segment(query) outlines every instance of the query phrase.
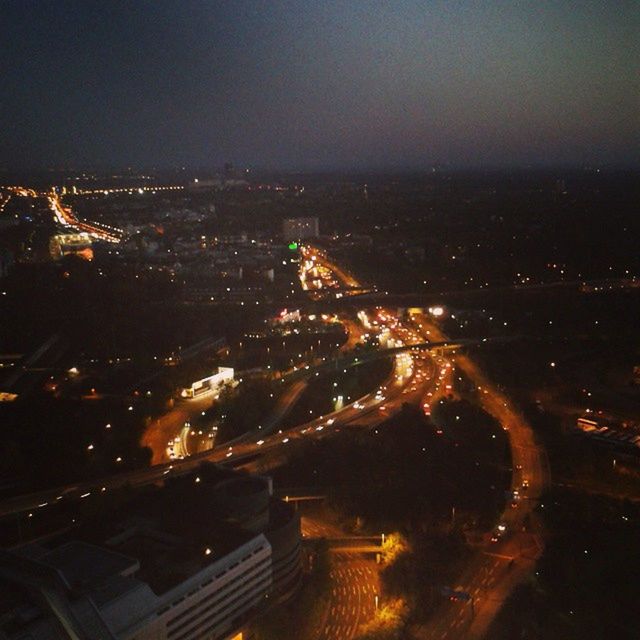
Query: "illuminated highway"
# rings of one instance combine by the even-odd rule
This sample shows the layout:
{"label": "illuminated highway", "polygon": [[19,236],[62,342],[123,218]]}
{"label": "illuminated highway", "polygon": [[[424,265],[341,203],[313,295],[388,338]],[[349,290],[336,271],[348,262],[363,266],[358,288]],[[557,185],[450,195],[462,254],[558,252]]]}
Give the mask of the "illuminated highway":
{"label": "illuminated highway", "polygon": [[332,293],[337,298],[355,293],[363,293],[363,286],[350,274],[330,260],[324,252],[318,248],[311,245],[302,245],[300,249],[301,259],[299,276],[302,289],[308,292],[313,299],[321,299],[327,292]]}
{"label": "illuminated highway", "polygon": [[[331,554],[332,565],[330,576],[332,584],[327,604],[318,625],[311,631],[310,640],[340,640],[353,637],[361,623],[371,619],[375,612],[375,595],[380,593],[378,567],[373,556],[354,553],[337,552]],[[302,533],[305,538],[328,538],[345,536],[340,528],[323,518],[304,515],[301,518]]]}
{"label": "illuminated highway", "polygon": [[360,625],[372,619],[375,614],[375,608],[376,596],[379,592],[378,566],[373,558],[342,553],[332,554],[333,562],[333,567],[330,574],[332,585],[328,612],[321,629],[315,637],[319,640],[341,640],[355,637]]}
{"label": "illuminated highway", "polygon": [[[232,444],[228,443],[206,453],[136,471],[120,474],[98,481],[85,483],[7,501],[0,506],[0,515],[46,508],[48,504],[70,499],[98,497],[109,491],[128,484],[137,486],[159,481],[170,474],[191,472],[204,460],[240,465],[250,470],[258,466],[262,469],[278,463],[296,441],[305,438],[326,438],[342,428],[372,429],[395,412],[407,401],[418,402],[428,393],[436,393],[440,380],[435,374],[436,367],[426,351],[393,354],[393,368],[387,380],[378,388],[335,412],[285,431],[269,435],[255,431],[244,436]],[[371,619],[375,612],[375,598],[378,588],[377,564],[368,557],[351,553],[332,554],[332,590],[325,624],[316,630],[315,640],[353,638],[361,624]],[[361,327],[351,321],[349,346],[360,341],[363,335],[376,336],[381,347],[392,347],[414,342],[424,342],[414,328],[402,326],[394,314],[383,309],[370,314],[360,314]],[[159,461],[155,452],[164,452],[170,439],[174,441],[174,452],[187,455],[189,446],[187,438],[189,429],[185,424],[193,413],[204,408],[196,400],[181,404],[154,424],[146,434],[154,439],[147,442],[154,450],[154,462]],[[284,406],[292,398],[285,393]]]}
{"label": "illuminated highway", "polygon": [[[492,537],[496,542],[488,540],[483,550],[476,554],[453,587],[471,595],[470,601],[444,602],[438,612],[427,625],[413,630],[413,637],[427,639],[482,638],[505,600],[515,586],[529,575],[543,549],[542,537],[534,525],[526,528],[527,517],[537,506],[540,495],[549,481],[549,474],[543,450],[536,444],[531,428],[524,419],[511,405],[507,398],[482,373],[468,356],[458,354],[454,363],[476,387],[482,407],[499,421],[508,434],[513,468],[511,489],[519,498],[515,509],[508,504],[500,519],[500,524]],[[416,327],[422,335],[438,341],[447,339],[440,329],[426,315],[416,319]]]}
{"label": "illuminated highway", "polygon": [[[429,624],[412,630],[413,637],[443,640],[458,638],[481,638],[513,588],[530,573],[542,551],[542,538],[537,530],[527,530],[525,523],[537,505],[540,495],[549,481],[549,474],[543,450],[536,444],[531,428],[524,419],[510,404],[508,400],[482,373],[467,355],[456,355],[455,364],[477,388],[482,408],[494,416],[508,433],[513,468],[511,492],[519,499],[514,501],[515,509],[508,504],[494,533],[486,536],[497,542],[487,541],[487,548],[475,556],[456,584],[451,587],[469,594],[469,601],[445,602]],[[430,318],[420,315],[413,324],[413,331],[397,322],[393,324],[395,330],[402,334],[407,344],[421,341],[444,342],[449,339]],[[422,407],[429,414],[432,405],[440,396],[453,393],[453,366],[446,362],[439,362],[435,378],[436,387],[422,392]],[[319,251],[307,248],[303,253],[302,273],[337,273]],[[323,284],[302,274],[301,279],[304,283]],[[353,279],[347,283],[351,286],[359,286]]]}
{"label": "illuminated highway", "polygon": [[[543,453],[536,445],[530,428],[499,390],[486,379],[474,363],[466,355],[456,355],[453,362],[443,357],[433,357],[425,347],[417,352],[396,353],[393,357],[393,369],[387,380],[377,389],[337,411],[284,431],[268,434],[255,431],[206,453],[105,479],[9,500],[0,505],[0,515],[44,508],[50,503],[81,496],[87,497],[130,484],[134,486],[157,482],[169,474],[184,473],[195,469],[204,460],[264,470],[283,461],[296,440],[326,437],[344,428],[373,429],[408,402],[419,404],[428,415],[438,398],[454,393],[453,378],[455,369],[462,371],[476,386],[482,406],[499,421],[508,432],[513,462],[512,491],[518,491],[520,498],[516,509],[508,506],[501,518],[501,526],[495,543],[486,540],[452,588],[470,593],[470,602],[444,602],[427,626],[412,629],[412,637],[447,639],[467,637],[480,638],[514,586],[529,573],[542,548],[541,538],[536,530],[522,530],[548,479]],[[360,624],[370,619],[376,612],[371,590],[377,588],[377,571],[368,560],[335,553],[331,602],[326,624],[318,632],[315,640],[353,638]],[[447,341],[446,337],[429,317],[423,316],[404,322],[389,310],[378,308],[372,312],[361,311],[358,315],[363,329],[354,330],[354,341],[359,340],[365,330],[377,339],[382,348]],[[172,433],[183,431],[177,442],[181,456],[188,453],[188,428],[184,427],[185,415],[177,409],[169,420]],[[166,431],[160,436],[163,450],[167,445]]]}
{"label": "illuminated highway", "polygon": [[[230,458],[236,460],[280,449],[287,446],[292,439],[303,437],[325,437],[341,425],[357,424],[368,426],[375,425],[401,407],[402,402],[407,400],[402,392],[408,387],[416,386],[416,399],[422,391],[415,385],[417,369],[413,366],[414,356],[406,353],[394,355],[394,367],[386,383],[376,390],[336,412],[291,429],[284,434],[278,433],[261,439],[257,431],[247,434],[234,445],[223,445],[211,451],[168,463],[154,465],[149,468],[141,469],[67,487],[57,488],[7,500],[0,504],[0,515],[32,510],[56,501],[82,494],[100,492],[102,488],[113,489],[129,484],[137,486],[155,482],[172,473],[187,473],[195,469],[204,460],[228,462]],[[164,452],[168,441],[178,434],[191,412],[184,413],[188,403],[182,403],[165,418],[170,423],[163,435],[157,435],[158,449]]]}
{"label": "illuminated highway", "polygon": [[71,209],[62,205],[60,198],[55,192],[51,192],[48,196],[49,204],[51,210],[57,223],[63,227],[67,227],[82,232],[87,233],[93,238],[111,243],[117,243],[121,241],[122,233],[120,230],[113,228],[107,228],[106,225],[100,225],[79,220],[73,213]]}

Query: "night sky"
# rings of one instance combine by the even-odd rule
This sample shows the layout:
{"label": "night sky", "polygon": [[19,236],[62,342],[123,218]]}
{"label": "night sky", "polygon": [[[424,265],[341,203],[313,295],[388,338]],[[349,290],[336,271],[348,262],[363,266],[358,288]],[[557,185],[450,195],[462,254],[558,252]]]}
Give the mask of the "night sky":
{"label": "night sky", "polygon": [[640,161],[639,109],[640,5],[636,0],[478,1],[240,0],[218,1],[15,0],[0,2],[0,165],[5,168],[79,167],[91,165],[136,166],[215,166],[227,161],[246,166],[288,169],[347,169],[424,168],[436,163],[457,166],[481,166],[595,164],[637,165]]}

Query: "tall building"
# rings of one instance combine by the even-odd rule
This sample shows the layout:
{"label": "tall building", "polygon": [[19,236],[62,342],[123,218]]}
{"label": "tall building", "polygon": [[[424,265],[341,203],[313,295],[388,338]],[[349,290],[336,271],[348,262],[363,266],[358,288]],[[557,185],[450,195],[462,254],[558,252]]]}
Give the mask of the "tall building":
{"label": "tall building", "polygon": [[270,602],[286,599],[296,591],[300,578],[300,522],[292,506],[273,498],[270,479],[243,475],[206,465],[194,474],[172,480],[163,488],[146,489],[109,519],[85,524],[70,532],[63,532],[0,554],[0,637],[10,640],[241,640],[247,637],[247,625]]}
{"label": "tall building", "polygon": [[295,241],[319,237],[319,222],[317,217],[286,218],[283,222],[283,237],[285,241]]}

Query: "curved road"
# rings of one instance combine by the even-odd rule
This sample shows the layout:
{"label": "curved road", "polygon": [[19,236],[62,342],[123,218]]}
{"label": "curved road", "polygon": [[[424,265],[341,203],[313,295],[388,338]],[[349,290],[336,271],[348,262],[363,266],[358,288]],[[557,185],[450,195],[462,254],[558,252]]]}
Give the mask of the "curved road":
{"label": "curved road", "polygon": [[[498,545],[486,546],[475,555],[454,587],[468,592],[471,596],[469,603],[445,602],[428,624],[412,630],[413,637],[443,640],[455,638],[481,638],[506,597],[514,586],[529,573],[542,548],[541,538],[536,531],[523,531],[523,527],[548,481],[548,471],[543,451],[536,445],[531,428],[497,388],[488,381],[473,362],[466,356],[456,356],[456,363],[477,387],[483,407],[508,430],[514,468],[511,488],[524,490],[522,483],[528,484],[526,495],[517,509],[507,509],[502,516],[508,533]],[[181,461],[179,465],[162,465],[85,484],[17,498],[0,504],[0,516],[45,506],[63,498],[68,494],[88,496],[128,484],[138,485],[156,481],[172,472],[193,470],[203,461],[251,463],[251,459],[269,452],[281,453],[292,439],[306,437],[324,437],[339,428],[353,424],[373,427],[409,400],[421,400],[442,391],[441,385],[446,383],[446,374],[430,376],[423,360],[397,355],[395,359],[394,380],[377,394],[371,394],[336,413],[258,441],[246,441],[216,449],[208,454]],[[346,639],[354,636],[359,625],[373,615],[366,588],[372,582],[364,567],[345,559],[334,572],[335,590],[328,620],[319,638]],[[426,317],[413,328],[400,324],[399,320],[388,313],[389,330],[396,332],[409,332],[411,341],[425,342],[429,330],[429,340],[446,341],[446,337]]]}

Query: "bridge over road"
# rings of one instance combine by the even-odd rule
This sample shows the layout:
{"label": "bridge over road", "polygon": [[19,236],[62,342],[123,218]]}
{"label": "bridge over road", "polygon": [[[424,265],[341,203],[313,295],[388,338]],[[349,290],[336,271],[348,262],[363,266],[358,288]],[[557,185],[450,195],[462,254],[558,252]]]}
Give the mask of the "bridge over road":
{"label": "bridge over road", "polygon": [[375,536],[359,536],[327,537],[317,538],[309,537],[305,539],[310,540],[319,540],[321,539],[327,543],[330,552],[337,553],[370,554],[381,554],[383,550],[381,534]]}

